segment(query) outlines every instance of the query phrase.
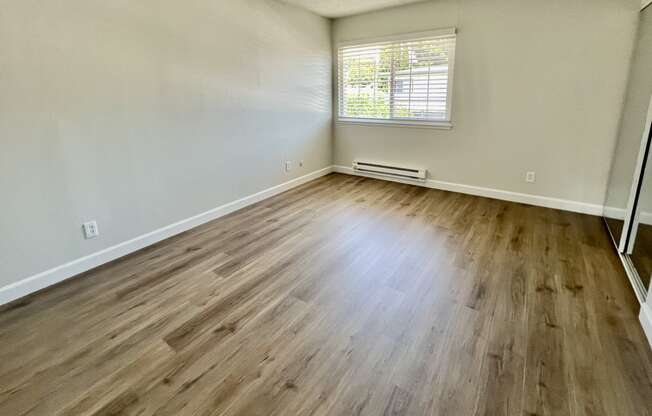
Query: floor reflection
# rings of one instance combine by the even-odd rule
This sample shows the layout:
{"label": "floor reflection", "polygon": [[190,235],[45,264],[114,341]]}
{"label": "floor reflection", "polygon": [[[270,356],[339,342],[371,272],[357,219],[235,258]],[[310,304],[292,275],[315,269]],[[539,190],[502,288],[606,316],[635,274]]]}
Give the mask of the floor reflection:
{"label": "floor reflection", "polygon": [[652,225],[640,224],[636,236],[636,240],[633,252],[630,257],[645,287],[649,287],[652,273]]}

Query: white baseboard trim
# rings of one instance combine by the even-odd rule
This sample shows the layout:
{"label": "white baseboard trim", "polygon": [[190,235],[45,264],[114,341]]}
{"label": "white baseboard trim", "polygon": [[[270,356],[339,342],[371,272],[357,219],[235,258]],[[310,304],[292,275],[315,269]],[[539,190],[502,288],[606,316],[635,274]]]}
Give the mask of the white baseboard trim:
{"label": "white baseboard trim", "polygon": [[398,179],[379,175],[368,174],[362,174],[354,171],[352,167],[337,165],[332,168],[334,172],[342,173],[351,175],[366,176],[386,180],[423,186],[435,189],[443,190],[484,197],[556,209],[599,216],[603,214],[603,206],[575,201],[514,192],[490,188],[481,187],[461,184],[429,179],[424,182]]}
{"label": "white baseboard trim", "polygon": [[273,196],[333,172],[332,165],[324,168],[311,173],[226,204],[189,218],[180,221],[116,245],[26,278],[10,285],[0,288],[0,306],[33,293],[77,275],[171,237]]}
{"label": "white baseboard trim", "polygon": [[[622,208],[618,208],[606,206],[605,205],[603,213],[605,217],[618,220],[625,220],[626,215],[628,210]],[[641,212],[639,216],[639,222],[648,225],[652,225],[652,212]]]}
{"label": "white baseboard trim", "polygon": [[627,211],[626,209],[607,206],[604,206],[603,211],[603,213],[604,217],[617,220],[624,220],[626,215]]}
{"label": "white baseboard trim", "polygon": [[651,347],[652,347],[652,309],[648,303],[642,303],[641,310],[639,315],[639,319],[643,328],[645,334]]}

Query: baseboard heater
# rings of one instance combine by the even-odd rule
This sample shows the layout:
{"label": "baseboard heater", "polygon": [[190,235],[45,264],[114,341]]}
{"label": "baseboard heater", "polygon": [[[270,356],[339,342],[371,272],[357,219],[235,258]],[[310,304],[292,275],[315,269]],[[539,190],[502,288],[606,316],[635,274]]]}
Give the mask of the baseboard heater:
{"label": "baseboard heater", "polygon": [[374,162],[358,161],[354,161],[353,166],[354,172],[378,175],[398,178],[403,179],[408,179],[421,181],[425,181],[427,172],[426,169],[419,169]]}

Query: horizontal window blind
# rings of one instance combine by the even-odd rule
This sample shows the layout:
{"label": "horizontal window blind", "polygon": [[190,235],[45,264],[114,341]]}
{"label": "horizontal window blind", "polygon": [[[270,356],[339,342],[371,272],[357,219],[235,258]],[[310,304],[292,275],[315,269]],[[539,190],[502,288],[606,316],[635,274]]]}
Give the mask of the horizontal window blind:
{"label": "horizontal window blind", "polygon": [[340,119],[412,121],[427,122],[450,122],[450,102],[453,66],[456,38],[454,29],[449,29],[446,34],[430,35],[422,34],[411,38],[407,37],[398,40],[343,46],[338,48],[338,109]]}

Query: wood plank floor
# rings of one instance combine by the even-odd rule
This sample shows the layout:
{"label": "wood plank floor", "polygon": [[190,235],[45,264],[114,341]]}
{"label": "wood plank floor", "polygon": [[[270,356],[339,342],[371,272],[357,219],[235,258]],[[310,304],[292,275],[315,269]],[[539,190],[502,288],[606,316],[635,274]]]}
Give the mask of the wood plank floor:
{"label": "wood plank floor", "polygon": [[351,176],[333,174],[156,245],[12,305],[0,313],[0,415],[441,415],[651,415],[652,402],[652,356],[637,319],[638,306],[600,218]]}

